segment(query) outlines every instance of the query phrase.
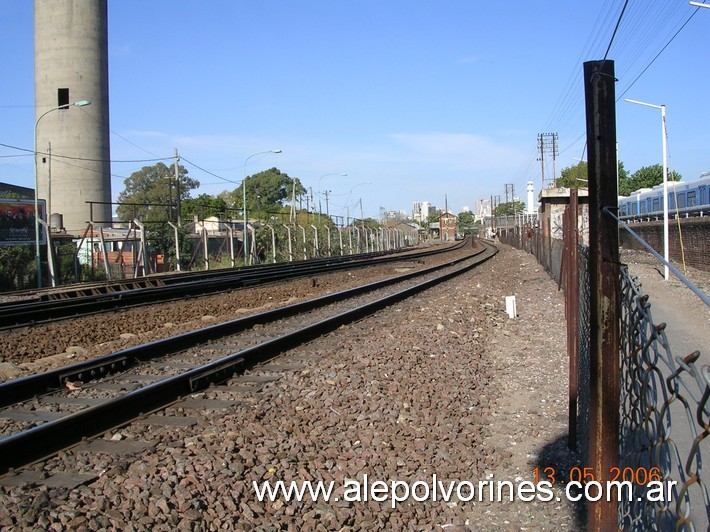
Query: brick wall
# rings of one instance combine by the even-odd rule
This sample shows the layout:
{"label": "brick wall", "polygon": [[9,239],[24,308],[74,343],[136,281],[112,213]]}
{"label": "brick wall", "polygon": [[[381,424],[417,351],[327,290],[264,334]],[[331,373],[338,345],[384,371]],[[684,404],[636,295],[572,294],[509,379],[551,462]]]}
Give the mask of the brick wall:
{"label": "brick wall", "polygon": [[[681,231],[686,264],[704,271],[710,271],[710,217],[685,218],[681,219]],[[663,255],[663,225],[662,221],[645,222],[631,224],[631,228],[660,254]],[[675,263],[681,264],[681,251],[678,224],[676,220],[670,219],[669,224],[669,253],[671,260]],[[643,246],[625,229],[620,228],[619,235],[619,243],[622,248],[644,250]]]}

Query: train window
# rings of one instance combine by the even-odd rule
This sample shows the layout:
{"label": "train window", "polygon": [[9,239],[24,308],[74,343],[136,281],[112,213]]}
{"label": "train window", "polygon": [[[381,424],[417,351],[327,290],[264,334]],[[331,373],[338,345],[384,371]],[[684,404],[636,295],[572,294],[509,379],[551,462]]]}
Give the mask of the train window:
{"label": "train window", "polygon": [[652,210],[653,212],[657,212],[661,210],[660,203],[660,198],[654,198],[653,201],[653,206]]}
{"label": "train window", "polygon": [[632,203],[631,208],[632,206],[631,213],[633,215],[639,214],[638,213],[638,207],[636,203]]}
{"label": "train window", "polygon": [[696,196],[696,192],[694,191],[689,191],[687,194],[687,206],[690,207],[697,205]]}
{"label": "train window", "polygon": [[684,193],[679,193],[681,194],[677,194],[678,202],[678,208],[682,208],[686,207],[686,194]]}

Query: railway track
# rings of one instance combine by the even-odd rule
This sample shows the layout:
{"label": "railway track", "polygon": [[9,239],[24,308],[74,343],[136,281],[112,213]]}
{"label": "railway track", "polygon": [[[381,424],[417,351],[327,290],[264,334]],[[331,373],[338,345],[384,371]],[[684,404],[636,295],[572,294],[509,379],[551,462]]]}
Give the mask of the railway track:
{"label": "railway track", "polygon": [[[116,427],[147,416],[212,385],[225,382],[245,368],[274,357],[304,343],[471,269],[494,255],[498,250],[486,243],[482,250],[470,256],[441,265],[378,282],[132,348],[93,360],[5,383],[0,388],[0,474],[16,469]],[[155,423],[180,425],[181,420],[165,415],[150,415]]]}
{"label": "railway track", "polygon": [[147,284],[110,283],[89,288],[88,293],[84,291],[65,292],[63,297],[50,300],[44,292],[33,299],[0,303],[0,331],[14,328],[111,311],[118,309],[205,295],[230,290],[341,270],[366,267],[405,259],[417,259],[460,249],[464,246],[463,241],[450,246],[406,253],[380,253],[354,256],[344,256],[277,264],[163,276],[153,279],[146,279]]}

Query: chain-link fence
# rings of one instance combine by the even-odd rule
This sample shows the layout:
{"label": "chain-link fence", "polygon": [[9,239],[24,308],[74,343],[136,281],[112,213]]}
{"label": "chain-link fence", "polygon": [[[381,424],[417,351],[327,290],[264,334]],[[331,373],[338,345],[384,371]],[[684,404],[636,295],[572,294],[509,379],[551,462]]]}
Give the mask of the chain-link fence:
{"label": "chain-link fence", "polygon": [[[620,523],[624,529],[643,530],[707,530],[710,505],[707,486],[702,477],[703,462],[702,450],[707,447],[706,439],[710,431],[710,372],[708,366],[700,367],[698,350],[684,358],[674,357],[665,332],[665,324],[654,325],[649,298],[643,294],[636,280],[631,277],[626,267],[621,268],[621,389],[620,467],[632,480],[633,494],[619,505]],[[663,498],[656,497],[642,476],[663,481]]]}
{"label": "chain-link fence", "polygon": [[589,246],[578,244],[578,278],[577,339],[577,366],[578,392],[576,426],[577,450],[580,454],[582,463],[589,463],[590,401],[591,394],[590,387],[590,329],[591,301],[589,267]]}
{"label": "chain-link fence", "polygon": [[[710,521],[710,499],[703,475],[703,451],[710,441],[710,366],[700,366],[698,350],[684,358],[673,356],[665,330],[666,324],[654,325],[649,297],[641,292],[640,286],[623,265],[620,277],[620,408],[618,481],[630,481],[631,492],[624,491],[619,502],[619,527],[625,530],[706,530]],[[538,261],[565,290],[567,321],[575,317],[576,341],[570,348],[570,368],[577,368],[575,385],[570,387],[570,402],[575,414],[570,416],[571,444],[580,455],[581,463],[590,464],[590,339],[592,335],[590,277],[590,252],[584,232],[588,226],[585,209],[580,206],[576,216],[568,211],[562,220],[574,227],[563,230],[564,239],[544,238],[539,227],[498,232],[500,241],[535,254]],[[572,245],[577,249],[575,264],[570,264]],[[568,276],[577,274],[576,286]],[[660,485],[648,483],[660,480]]]}

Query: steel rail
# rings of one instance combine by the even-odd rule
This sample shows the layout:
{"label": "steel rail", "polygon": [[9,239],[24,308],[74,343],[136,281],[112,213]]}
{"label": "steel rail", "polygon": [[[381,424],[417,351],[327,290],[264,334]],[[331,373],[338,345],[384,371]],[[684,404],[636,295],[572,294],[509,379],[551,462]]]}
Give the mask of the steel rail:
{"label": "steel rail", "polygon": [[0,305],[0,330],[4,330],[79,316],[99,313],[132,306],[137,306],[178,299],[190,296],[195,297],[224,290],[240,288],[340,270],[424,257],[459,249],[460,247],[402,255],[393,255],[377,258],[374,263],[372,256],[357,259],[305,261],[275,265],[267,265],[231,270],[225,270],[226,274],[211,275],[203,278],[183,278],[182,281],[164,285],[62,299],[25,302],[13,302]]}
{"label": "steel rail", "polygon": [[388,286],[393,284],[431,273],[462,262],[486,251],[482,250],[474,254],[421,270],[374,282],[278,308],[213,325],[126,349],[82,362],[41,373],[0,383],[0,409],[67,386],[67,381],[98,377],[124,370],[139,362],[153,359],[247,330],[258,324],[264,324],[312,310],[316,308]]}
{"label": "steel rail", "polygon": [[215,278],[223,276],[229,276],[239,271],[262,271],[287,265],[348,262],[358,262],[364,260],[391,255],[397,255],[405,258],[412,255],[440,253],[459,248],[461,243],[457,243],[446,248],[423,250],[415,248],[347,255],[315,258],[304,260],[297,260],[287,263],[266,264],[209,270],[174,272],[111,281],[91,282],[48,288],[14,291],[6,294],[23,298],[19,301],[0,302],[0,308],[20,302],[28,302],[51,301],[61,299],[68,299],[90,295],[110,294],[127,290],[147,288],[207,278]]}
{"label": "steel rail", "polygon": [[497,248],[486,243],[484,251],[475,256],[476,260],[460,268],[341,313],[282,336],[242,350],[207,364],[157,382],[97,405],[89,407],[64,417],[7,437],[0,440],[0,474],[28,464],[113,428],[123,425],[148,413],[161,409],[185,396],[216,382],[223,382],[233,375],[242,364],[251,365],[276,356],[290,349],[324,335],[343,325],[356,321],[397,302],[441,283],[469,270],[497,254]]}

